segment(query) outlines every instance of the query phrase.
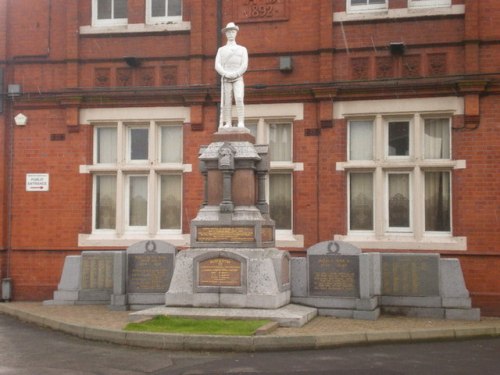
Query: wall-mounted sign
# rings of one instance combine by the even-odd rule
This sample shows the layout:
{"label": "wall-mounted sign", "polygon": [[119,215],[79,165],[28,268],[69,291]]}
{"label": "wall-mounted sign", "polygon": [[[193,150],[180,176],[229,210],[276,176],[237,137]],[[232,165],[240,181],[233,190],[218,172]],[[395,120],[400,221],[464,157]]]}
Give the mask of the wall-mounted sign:
{"label": "wall-mounted sign", "polygon": [[37,174],[35,174],[30,173],[26,175],[26,191],[49,191],[49,174],[35,173]]}

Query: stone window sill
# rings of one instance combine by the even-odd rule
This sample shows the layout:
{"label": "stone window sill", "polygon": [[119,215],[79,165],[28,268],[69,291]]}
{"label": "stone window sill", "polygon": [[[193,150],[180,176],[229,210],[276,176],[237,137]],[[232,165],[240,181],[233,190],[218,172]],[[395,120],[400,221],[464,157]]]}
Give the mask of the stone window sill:
{"label": "stone window sill", "polygon": [[191,22],[174,22],[176,23],[154,24],[156,25],[142,24],[132,24],[112,26],[81,26],[79,31],[80,35],[90,35],[113,34],[153,33],[158,32],[168,32],[191,31]]}
{"label": "stone window sill", "polygon": [[449,15],[458,15],[465,14],[465,5],[453,5],[450,7],[439,7],[417,8],[410,8],[390,9],[381,11],[377,10],[370,12],[353,13],[341,12],[334,13],[333,20],[334,23],[378,20],[385,20],[409,18],[422,17],[444,16]]}

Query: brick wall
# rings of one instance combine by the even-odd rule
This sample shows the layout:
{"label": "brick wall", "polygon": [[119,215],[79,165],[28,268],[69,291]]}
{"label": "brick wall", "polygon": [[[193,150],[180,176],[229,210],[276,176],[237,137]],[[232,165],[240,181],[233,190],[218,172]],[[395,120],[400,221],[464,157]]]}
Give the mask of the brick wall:
{"label": "brick wall", "polygon": [[[192,164],[193,172],[183,174],[183,232],[187,233],[203,198],[203,187],[197,157],[200,145],[208,144],[217,125],[218,79],[213,67],[220,27],[233,20],[240,25],[238,43],[247,47],[250,54],[250,67],[245,77],[247,104],[266,104],[295,102],[304,103],[304,119],[294,122],[294,162],[304,163],[304,170],[293,172],[294,233],[304,235],[305,247],[347,232],[346,173],[336,170],[336,163],[346,160],[346,122],[331,119],[331,102],[341,100],[464,95],[457,83],[448,84],[465,73],[497,73],[500,54],[498,23],[500,12],[498,1],[453,0],[454,5],[466,4],[467,15],[342,23],[332,22],[332,12],[345,12],[345,1],[311,1],[289,0],[286,11],[276,8],[277,20],[246,16],[240,11],[249,4],[242,0],[222,1],[222,25],[218,24],[214,1],[184,0],[183,19],[191,22],[191,31],[147,33],[77,34],[78,27],[91,25],[91,1],[41,1],[19,0],[9,2],[9,18],[5,17],[7,0],[0,0],[0,25],[3,18],[9,34],[0,26],[0,65],[9,60],[9,82],[21,83],[25,95],[14,103],[14,114],[21,112],[29,117],[29,126],[14,128],[14,155],[11,271],[14,297],[19,300],[49,299],[59,280],[64,256],[79,253],[78,234],[91,232],[92,180],[90,174],[81,174],[78,167],[92,162],[92,128],[84,125],[78,127],[78,109],[108,107],[161,106],[191,106],[192,123],[184,126],[184,164]],[[488,314],[500,314],[499,241],[499,137],[498,78],[479,76],[465,79],[492,81],[485,91],[471,93],[479,99],[480,121],[478,129],[458,129],[453,132],[453,158],[466,160],[467,169],[453,171],[453,235],[467,237],[468,251],[446,255],[459,257],[475,304]],[[25,192],[26,173],[50,173],[50,192]],[[144,0],[129,0],[129,21],[134,24],[145,23]],[[6,223],[5,164],[0,166],[0,178],[5,182],[0,188],[1,225],[4,243]],[[292,56],[294,68],[292,73],[279,72],[279,56]],[[403,40],[407,47],[403,56],[389,54],[388,43]],[[142,64],[137,68],[130,68],[124,60],[125,55],[137,57]],[[391,9],[406,8],[407,0],[390,0]],[[0,141],[5,144],[5,117],[0,115]],[[5,274],[6,254],[0,250],[0,275]],[[357,91],[344,81],[369,82]],[[463,116],[454,119],[454,127],[459,128],[467,124]]]}

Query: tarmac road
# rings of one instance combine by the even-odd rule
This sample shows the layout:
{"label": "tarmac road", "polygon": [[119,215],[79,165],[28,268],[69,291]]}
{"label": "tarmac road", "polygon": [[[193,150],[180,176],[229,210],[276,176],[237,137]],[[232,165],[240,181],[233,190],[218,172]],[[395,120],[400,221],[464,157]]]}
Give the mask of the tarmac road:
{"label": "tarmac road", "polygon": [[262,353],[217,353],[175,352],[135,348],[89,341],[19,321],[12,317],[0,314],[0,375],[88,375],[92,374],[113,375],[163,374],[170,375],[189,375],[252,374],[275,375],[337,374],[342,375],[389,374],[468,374],[495,375],[500,373],[500,338],[475,340],[351,347],[326,350]]}

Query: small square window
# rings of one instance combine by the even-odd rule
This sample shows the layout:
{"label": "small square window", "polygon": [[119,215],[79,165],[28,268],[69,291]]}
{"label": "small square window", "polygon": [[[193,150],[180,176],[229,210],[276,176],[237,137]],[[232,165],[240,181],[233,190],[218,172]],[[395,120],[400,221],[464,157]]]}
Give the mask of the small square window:
{"label": "small square window", "polygon": [[95,154],[95,159],[97,164],[115,164],[117,161],[117,131],[116,127],[97,127],[95,131]]}
{"label": "small square window", "polygon": [[396,121],[394,122],[389,122],[388,127],[388,145],[387,156],[392,157],[409,156],[410,152],[410,126],[409,122],[405,121]]}
{"label": "small square window", "polygon": [[168,22],[178,21],[182,21],[182,0],[147,0],[146,4],[147,24],[156,24]]}
{"label": "small square window", "polygon": [[93,6],[92,10],[93,18],[93,24],[99,26],[106,26],[127,24],[128,11],[127,6],[127,0],[93,0]]}
{"label": "small square window", "polygon": [[434,7],[448,7],[452,5],[450,0],[409,0],[408,3],[408,7],[411,8],[415,8]]}
{"label": "small square window", "polygon": [[426,119],[425,122],[424,148],[425,146],[424,155],[425,159],[451,159],[450,142],[450,121],[447,117],[443,119]]}
{"label": "small square window", "polygon": [[347,12],[362,12],[369,11],[384,10],[388,8],[387,0],[347,0]]}
{"label": "small square window", "polygon": [[373,121],[349,121],[349,160],[373,160]]}
{"label": "small square window", "polygon": [[143,127],[130,127],[129,130],[128,157],[129,161],[143,161],[148,160],[149,150],[149,128]]}

